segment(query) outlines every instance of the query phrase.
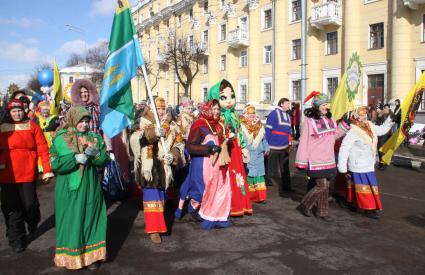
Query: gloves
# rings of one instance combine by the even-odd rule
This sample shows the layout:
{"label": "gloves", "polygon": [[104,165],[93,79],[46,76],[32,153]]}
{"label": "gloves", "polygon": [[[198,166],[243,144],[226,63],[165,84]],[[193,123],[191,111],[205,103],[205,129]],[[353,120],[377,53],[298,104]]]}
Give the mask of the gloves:
{"label": "gloves", "polygon": [[172,154],[169,153],[165,155],[163,159],[164,163],[168,165],[171,165],[173,162],[174,158]]}
{"label": "gloves", "polygon": [[155,132],[156,136],[160,138],[161,137],[165,137],[165,134],[164,129],[156,127],[155,128]]}
{"label": "gloves", "polygon": [[208,148],[208,153],[211,154],[220,153],[221,151],[221,147],[216,145],[210,145]]}
{"label": "gloves", "polygon": [[90,146],[86,148],[85,153],[87,156],[91,157],[95,157],[95,158],[99,156],[100,152],[98,148],[95,146]]}
{"label": "gloves", "polygon": [[85,165],[88,159],[86,155],[87,154],[81,153],[83,154],[76,154],[75,157],[77,163]]}

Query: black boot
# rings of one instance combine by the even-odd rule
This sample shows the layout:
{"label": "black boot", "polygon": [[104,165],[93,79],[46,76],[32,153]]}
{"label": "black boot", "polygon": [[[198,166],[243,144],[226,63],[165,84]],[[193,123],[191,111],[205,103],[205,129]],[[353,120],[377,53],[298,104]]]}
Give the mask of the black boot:
{"label": "black boot", "polygon": [[17,253],[20,253],[24,251],[25,249],[25,238],[23,237],[16,240],[10,241],[9,242],[10,247]]}

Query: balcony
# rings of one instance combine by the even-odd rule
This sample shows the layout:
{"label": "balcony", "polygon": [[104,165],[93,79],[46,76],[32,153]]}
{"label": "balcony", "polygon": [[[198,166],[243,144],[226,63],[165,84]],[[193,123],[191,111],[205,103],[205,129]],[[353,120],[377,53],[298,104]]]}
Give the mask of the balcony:
{"label": "balcony", "polygon": [[164,54],[158,54],[160,53],[156,54],[156,56],[155,60],[157,64],[162,65],[166,65],[167,63],[166,59]]}
{"label": "balcony", "polygon": [[248,31],[242,30],[239,28],[236,29],[231,31],[230,31],[228,35],[228,42],[229,46],[233,48],[237,48],[241,46],[248,46],[249,44]]}
{"label": "balcony", "polygon": [[312,10],[311,25],[319,29],[324,29],[324,27],[328,25],[332,25],[341,26],[342,24],[342,18],[341,5],[335,2],[329,2],[313,7]]}
{"label": "balcony", "polygon": [[405,6],[407,6],[411,9],[416,10],[419,8],[419,5],[424,4],[425,4],[425,0],[403,0]]}

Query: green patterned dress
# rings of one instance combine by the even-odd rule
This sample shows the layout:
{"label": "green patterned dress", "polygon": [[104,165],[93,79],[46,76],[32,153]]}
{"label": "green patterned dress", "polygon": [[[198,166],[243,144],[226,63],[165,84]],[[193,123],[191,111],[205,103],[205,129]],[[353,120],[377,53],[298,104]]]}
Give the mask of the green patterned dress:
{"label": "green patterned dress", "polygon": [[97,158],[90,157],[85,166],[76,162],[75,154],[80,152],[74,152],[66,138],[69,133],[67,129],[58,132],[50,150],[52,170],[56,173],[55,200],[56,238],[56,248],[54,261],[56,266],[71,269],[79,269],[92,263],[106,259],[106,240],[107,218],[106,207],[96,168],[105,166],[109,160],[102,137],[90,132],[82,133],[74,133],[82,152],[87,144],[81,144],[80,139],[95,141],[96,146],[101,150]]}

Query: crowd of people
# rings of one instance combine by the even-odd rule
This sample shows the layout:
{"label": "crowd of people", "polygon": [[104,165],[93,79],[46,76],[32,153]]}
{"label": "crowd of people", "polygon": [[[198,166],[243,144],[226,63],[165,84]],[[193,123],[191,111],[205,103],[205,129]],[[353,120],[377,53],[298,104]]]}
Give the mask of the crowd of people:
{"label": "crowd of people", "polygon": [[399,121],[397,110],[392,114],[386,105],[379,109],[362,107],[347,113],[338,122],[332,116],[327,96],[316,91],[311,97],[311,107],[305,110],[305,119],[301,124],[300,104],[282,98],[263,124],[254,106],[248,104],[241,113],[236,110],[236,94],[230,81],[222,80],[210,88],[207,102],[196,104],[185,97],[176,108],[168,107],[164,98],[156,97],[153,106],[144,102],[135,104],[135,125],[111,139],[104,135],[100,126],[99,93],[89,80],[76,80],[71,90],[71,103],[61,105],[60,112],[52,113],[52,103],[47,101],[34,102],[21,91],[15,92],[7,104],[0,126],[0,170],[1,206],[5,219],[9,244],[18,253],[25,249],[26,235],[35,233],[40,219],[40,208],[36,192],[37,181],[49,181],[55,176],[54,204],[56,225],[56,247],[54,265],[68,269],[97,268],[106,258],[106,241],[107,219],[105,198],[100,184],[107,164],[113,158],[119,165],[123,182],[140,186],[146,233],[152,242],[158,244],[162,242],[161,235],[168,231],[164,216],[164,207],[168,200],[178,201],[174,216],[179,219],[186,215],[200,222],[202,229],[226,228],[232,225],[231,217],[253,215],[253,203],[265,203],[267,199],[267,185],[277,185],[280,197],[295,191],[291,185],[290,156],[295,151],[295,166],[306,172],[308,189],[297,210],[306,217],[316,216],[326,222],[330,222],[328,199],[330,182],[336,183],[334,189],[350,208],[363,210],[368,217],[376,219],[382,209],[375,172],[375,159],[378,147],[385,142],[384,138]]}

